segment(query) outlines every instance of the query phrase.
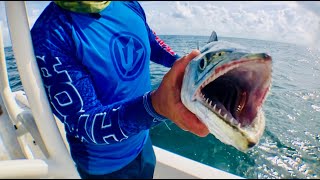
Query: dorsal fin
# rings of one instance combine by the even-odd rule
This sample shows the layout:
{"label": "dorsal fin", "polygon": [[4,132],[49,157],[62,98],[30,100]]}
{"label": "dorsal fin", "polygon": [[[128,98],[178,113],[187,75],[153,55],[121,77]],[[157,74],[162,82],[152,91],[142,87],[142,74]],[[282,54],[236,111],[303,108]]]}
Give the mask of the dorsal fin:
{"label": "dorsal fin", "polygon": [[212,31],[211,35],[207,43],[209,43],[213,41],[218,41],[218,39],[217,35],[215,31]]}

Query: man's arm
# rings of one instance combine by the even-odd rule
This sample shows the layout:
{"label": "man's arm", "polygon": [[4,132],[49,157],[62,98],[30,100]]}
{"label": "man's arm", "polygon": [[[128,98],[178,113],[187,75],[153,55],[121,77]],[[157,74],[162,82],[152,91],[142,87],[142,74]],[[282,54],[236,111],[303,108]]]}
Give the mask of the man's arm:
{"label": "man's arm", "polygon": [[100,144],[113,143],[131,136],[158,124],[165,118],[155,112],[152,105],[149,92],[142,96],[137,97],[126,102],[115,103],[108,105],[103,105],[98,98],[94,87],[90,75],[80,62],[75,58],[75,47],[70,39],[70,35],[62,28],[44,32],[40,27],[32,32],[33,42],[36,58],[43,82],[54,114],[65,124],[67,133],[75,137],[90,143]]}
{"label": "man's arm", "polygon": [[151,50],[151,57],[150,57],[153,62],[163,65],[166,67],[172,67],[173,63],[178,59],[181,57],[178,54],[172,50],[170,46],[165,43],[154,31],[147,26],[149,34],[149,38]]}

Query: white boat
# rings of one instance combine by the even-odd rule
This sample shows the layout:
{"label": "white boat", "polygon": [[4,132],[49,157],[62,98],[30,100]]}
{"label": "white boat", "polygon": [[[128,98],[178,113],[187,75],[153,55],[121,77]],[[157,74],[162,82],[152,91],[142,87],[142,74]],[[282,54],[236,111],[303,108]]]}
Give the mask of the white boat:
{"label": "white boat", "polygon": [[[14,55],[24,91],[18,91],[12,92],[9,83],[1,31],[0,27],[0,134],[0,178],[39,178],[43,179],[50,178],[80,178],[78,173],[70,156],[68,144],[66,140],[63,125],[53,114],[46,96],[33,52],[28,18],[24,1],[6,1],[5,6]],[[203,179],[241,179],[243,178],[195,161],[182,156],[154,146],[157,159],[154,179],[188,179],[192,178]]]}

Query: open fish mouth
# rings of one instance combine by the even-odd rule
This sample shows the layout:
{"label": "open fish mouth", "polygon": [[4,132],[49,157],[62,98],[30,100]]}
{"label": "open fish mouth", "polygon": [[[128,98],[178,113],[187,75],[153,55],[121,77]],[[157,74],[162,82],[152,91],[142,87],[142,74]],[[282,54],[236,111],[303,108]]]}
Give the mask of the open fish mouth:
{"label": "open fish mouth", "polygon": [[262,108],[264,102],[270,90],[272,75],[272,58],[266,53],[255,53],[238,44],[225,41],[218,41],[214,30],[207,44],[201,48],[199,56],[192,60],[186,68],[181,91],[181,99],[184,105],[202,121],[207,126],[210,133],[222,142],[230,145],[241,151],[245,152],[257,144],[262,136],[265,128],[265,117]]}
{"label": "open fish mouth", "polygon": [[253,127],[256,119],[268,92],[271,84],[271,57],[263,52],[258,54],[253,54],[247,55],[238,60],[232,61],[222,65],[214,70],[211,75],[206,78],[196,91],[193,99],[199,101],[229,125],[237,129],[241,129]]}

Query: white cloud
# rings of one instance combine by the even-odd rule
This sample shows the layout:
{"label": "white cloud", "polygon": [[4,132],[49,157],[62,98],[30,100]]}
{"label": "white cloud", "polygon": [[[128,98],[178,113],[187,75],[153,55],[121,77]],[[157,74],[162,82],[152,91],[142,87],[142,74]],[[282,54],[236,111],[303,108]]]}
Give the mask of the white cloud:
{"label": "white cloud", "polygon": [[[289,42],[299,44],[310,45],[319,40],[319,11],[316,11],[319,2],[309,2],[305,4],[292,2],[242,2],[217,2],[213,1],[209,2],[194,2],[174,3],[162,3],[168,8],[158,11],[159,2],[155,7],[151,3],[146,6],[142,5],[146,12],[148,21],[158,34],[175,34],[204,35],[209,36],[212,30],[216,30],[219,36],[224,36],[238,37],[278,41]],[[318,14],[314,13],[315,10]]]}
{"label": "white cloud", "polygon": [[0,2],[0,26],[3,38],[4,45],[5,47],[9,45],[8,41],[9,43],[8,35],[9,37],[8,31],[6,19],[6,15],[5,11],[4,2]]}
{"label": "white cloud", "polygon": [[309,29],[310,33],[309,36],[306,37],[308,42],[310,42],[309,45],[309,46],[320,49],[320,2],[314,1],[298,1],[296,2],[298,6],[307,11],[309,12],[307,13],[313,13],[317,18],[310,20],[309,20],[307,25],[312,25],[310,26],[306,26],[303,28],[307,29]]}
{"label": "white cloud", "polygon": [[176,4],[176,11],[171,14],[175,17],[180,18],[189,18],[193,17],[193,13],[188,2],[183,2],[177,1]]}
{"label": "white cloud", "polygon": [[320,16],[320,2],[318,1],[296,1],[296,3],[307,10],[309,10],[315,14],[319,16]]}

